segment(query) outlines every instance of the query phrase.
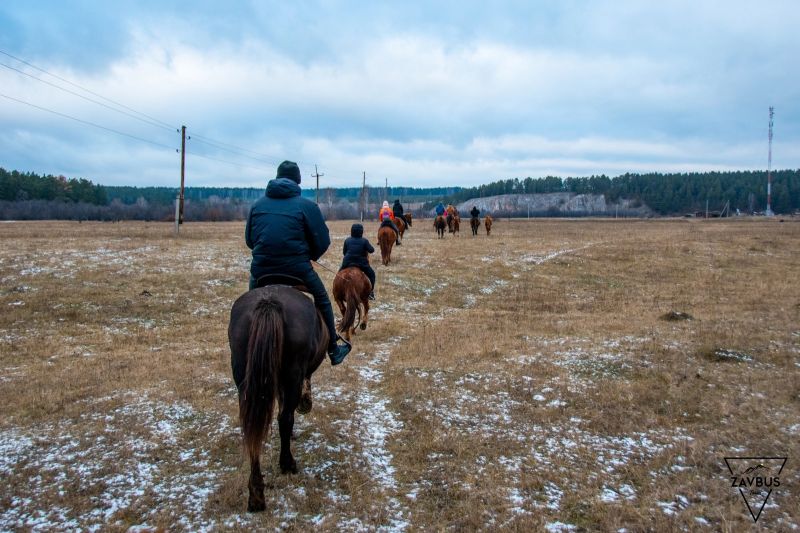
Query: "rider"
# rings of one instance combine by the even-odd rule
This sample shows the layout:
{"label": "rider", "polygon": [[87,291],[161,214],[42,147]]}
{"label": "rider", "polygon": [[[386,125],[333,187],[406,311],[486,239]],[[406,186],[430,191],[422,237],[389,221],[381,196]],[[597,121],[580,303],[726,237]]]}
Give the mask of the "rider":
{"label": "rider", "polygon": [[404,219],[404,211],[403,207],[400,202],[399,199],[396,199],[392,207],[393,214],[395,219],[399,218]]}
{"label": "rider", "polygon": [[382,225],[387,225],[391,227],[396,234],[396,243],[399,247],[401,244],[399,236],[399,231],[397,227],[394,222],[394,215],[389,205],[388,201],[384,201],[380,210],[378,218]]}
{"label": "rider", "polygon": [[436,205],[435,210],[437,216],[443,216],[445,212],[445,207],[441,201]]}
{"label": "rider", "polygon": [[470,214],[472,218],[478,218],[480,213],[480,209],[479,211],[476,206],[473,205],[472,210],[471,208]]}
{"label": "rider", "polygon": [[313,296],[315,304],[323,317],[330,334],[327,352],[333,366],[341,363],[351,349],[350,344],[338,345],[332,306],[324,285],[310,263],[319,259],[326,251],[330,244],[329,232],[319,207],[312,201],[302,198],[300,186],[301,177],[299,168],[295,162],[285,161],[278,166],[276,178],[268,182],[265,196],[256,201],[250,209],[245,230],[246,245],[252,250],[250,289],[254,289],[260,277],[269,274],[283,274],[299,278]]}
{"label": "rider", "polygon": [[344,241],[343,251],[344,257],[341,265],[340,270],[350,267],[357,267],[363,271],[370,281],[372,289],[368,299],[375,300],[374,291],[376,278],[376,274],[369,264],[368,255],[375,252],[373,247],[366,238],[363,237],[363,225],[356,223],[351,226],[351,236]]}

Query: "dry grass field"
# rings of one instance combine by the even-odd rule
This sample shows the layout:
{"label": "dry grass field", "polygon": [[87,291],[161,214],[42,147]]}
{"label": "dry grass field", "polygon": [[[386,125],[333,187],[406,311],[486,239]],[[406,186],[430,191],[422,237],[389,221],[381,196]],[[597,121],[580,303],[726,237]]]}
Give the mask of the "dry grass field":
{"label": "dry grass field", "polygon": [[[429,220],[416,221],[387,268],[372,260],[379,279],[369,328],[354,338],[354,351],[335,369],[325,362],[313,378],[314,408],[296,422],[293,446],[300,473],[279,475],[276,430],[263,450],[268,511],[257,515],[245,513],[248,466],[242,452],[226,334],[230,305],[247,287],[249,253],[243,242],[243,223],[186,224],[177,239],[170,223],[0,223],[0,529],[117,531],[302,530],[730,531],[753,528],[753,519],[729,477],[725,456],[787,456],[788,460],[757,523],[759,528],[785,532],[800,529],[800,221],[771,219],[689,220],[496,220],[490,237],[462,232],[438,241]],[[333,244],[322,262],[336,269],[350,222],[331,222]],[[378,226],[373,222],[365,231],[374,245]],[[334,274],[318,270],[329,289]]]}

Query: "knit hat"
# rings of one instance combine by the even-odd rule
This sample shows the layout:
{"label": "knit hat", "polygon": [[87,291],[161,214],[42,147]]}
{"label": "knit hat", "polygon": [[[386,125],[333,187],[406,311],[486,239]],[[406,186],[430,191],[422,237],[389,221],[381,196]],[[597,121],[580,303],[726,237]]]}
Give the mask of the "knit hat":
{"label": "knit hat", "polygon": [[389,207],[389,205],[388,201],[383,201],[383,207]]}
{"label": "knit hat", "polygon": [[288,161],[284,161],[278,166],[276,178],[286,178],[291,180],[298,184],[302,183],[301,182],[301,178],[300,171],[298,165],[294,162],[286,160]]}
{"label": "knit hat", "polygon": [[359,224],[360,223],[356,223],[351,226],[351,237],[359,238],[363,236],[363,225]]}

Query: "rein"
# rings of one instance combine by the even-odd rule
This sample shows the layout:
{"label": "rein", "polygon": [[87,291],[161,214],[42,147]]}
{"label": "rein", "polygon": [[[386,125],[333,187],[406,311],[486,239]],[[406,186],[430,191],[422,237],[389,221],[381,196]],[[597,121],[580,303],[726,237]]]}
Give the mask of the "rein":
{"label": "rein", "polygon": [[316,265],[321,267],[326,270],[332,273],[336,274],[337,272],[333,270],[327,266],[317,261],[313,261],[313,259],[311,262]]}

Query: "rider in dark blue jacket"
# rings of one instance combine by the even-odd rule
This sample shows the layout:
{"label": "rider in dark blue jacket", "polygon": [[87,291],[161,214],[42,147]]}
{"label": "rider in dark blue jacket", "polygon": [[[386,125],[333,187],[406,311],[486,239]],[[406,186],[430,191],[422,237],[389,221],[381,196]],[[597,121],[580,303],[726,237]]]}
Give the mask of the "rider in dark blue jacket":
{"label": "rider in dark blue jacket", "polygon": [[351,230],[351,236],[346,239],[343,246],[343,251],[344,257],[341,265],[340,270],[354,266],[360,268],[370,280],[372,289],[369,297],[374,300],[374,291],[376,275],[374,271],[369,264],[368,258],[368,254],[374,253],[374,249],[367,239],[363,237],[363,226],[357,223],[352,225]]}
{"label": "rider in dark blue jacket", "polygon": [[246,245],[252,250],[250,289],[255,288],[258,278],[268,274],[281,274],[293,276],[302,280],[314,298],[315,304],[321,312],[329,331],[330,337],[328,352],[332,364],[339,364],[350,351],[350,345],[338,345],[333,310],[325,287],[311,265],[311,260],[316,261],[325,253],[330,244],[329,232],[319,207],[312,201],[302,198],[300,186],[301,178],[297,163],[285,161],[279,165],[276,178],[268,182],[266,195],[255,202],[251,208],[247,221],[245,232]]}

